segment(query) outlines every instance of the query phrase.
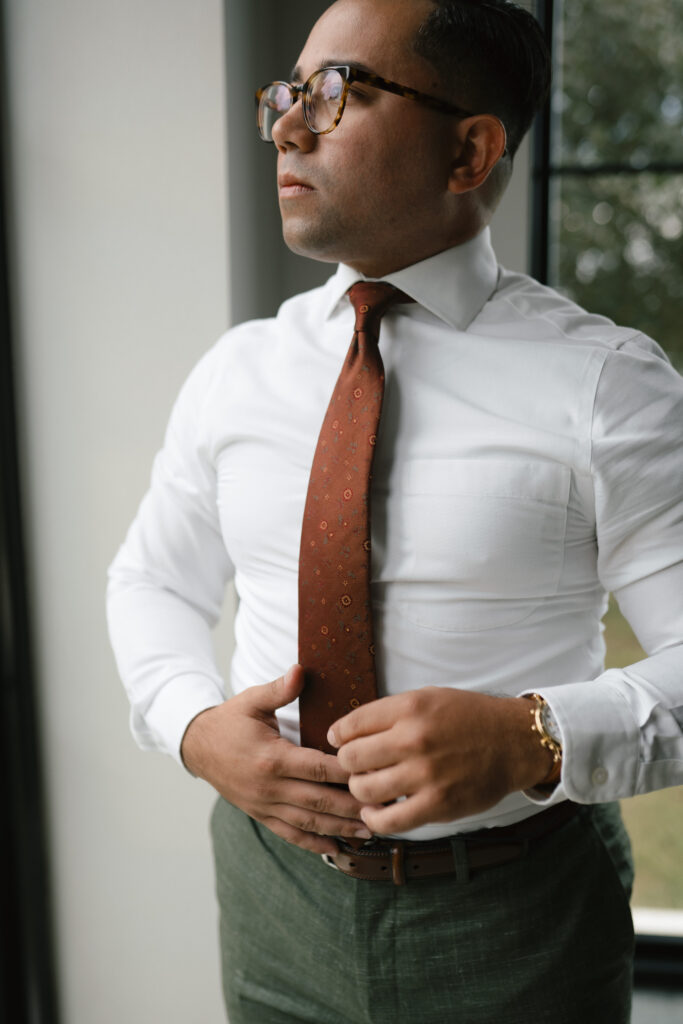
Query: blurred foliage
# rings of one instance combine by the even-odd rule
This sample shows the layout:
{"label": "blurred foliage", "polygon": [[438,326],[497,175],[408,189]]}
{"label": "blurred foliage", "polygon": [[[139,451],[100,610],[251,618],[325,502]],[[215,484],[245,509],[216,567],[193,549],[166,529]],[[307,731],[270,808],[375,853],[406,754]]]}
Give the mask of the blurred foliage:
{"label": "blurred foliage", "polygon": [[[592,174],[560,174],[554,177],[551,210],[551,281],[587,309],[604,314],[622,325],[638,328],[659,342],[679,369],[683,369],[683,129],[683,0],[642,0],[637,5],[619,0],[566,0],[561,6],[553,92],[552,165],[596,170]],[[600,166],[623,167],[623,173],[600,173]],[[662,163],[673,165],[670,173],[660,171]],[[651,164],[659,165],[657,173],[644,170]]]}
{"label": "blurred foliage", "polygon": [[636,177],[628,176],[566,177],[556,181],[557,200],[553,203],[551,231],[556,241],[551,248],[551,271],[555,282],[584,308],[607,316],[619,324],[637,328],[659,342],[680,371],[683,367],[683,174],[657,175],[642,173]]}
{"label": "blurred foliage", "polygon": [[555,122],[553,134],[553,163],[588,166],[610,162],[641,169],[651,162],[682,162],[683,154],[683,0],[640,0],[636,3],[623,0],[565,0],[559,5],[561,17],[557,29],[552,107]]}

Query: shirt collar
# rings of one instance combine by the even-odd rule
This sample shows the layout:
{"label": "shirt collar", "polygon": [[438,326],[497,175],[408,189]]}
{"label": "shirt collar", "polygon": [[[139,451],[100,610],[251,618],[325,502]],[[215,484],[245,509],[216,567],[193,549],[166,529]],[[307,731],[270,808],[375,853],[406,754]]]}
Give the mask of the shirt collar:
{"label": "shirt collar", "polygon": [[[488,227],[470,241],[446,250],[426,259],[382,278],[402,290],[435,315],[457,330],[466,330],[494,292],[498,278],[498,265],[491,243],[490,231]],[[369,279],[345,264],[340,264],[327,286],[329,292],[324,315],[329,318],[353,283]]]}

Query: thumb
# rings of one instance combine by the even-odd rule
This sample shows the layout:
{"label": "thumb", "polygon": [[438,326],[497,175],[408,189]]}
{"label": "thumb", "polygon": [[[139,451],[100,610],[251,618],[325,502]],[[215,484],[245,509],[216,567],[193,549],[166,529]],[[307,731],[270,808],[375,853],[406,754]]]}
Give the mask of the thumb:
{"label": "thumb", "polygon": [[251,699],[252,706],[255,710],[265,713],[270,713],[289,704],[297,698],[303,688],[305,678],[303,668],[299,665],[292,665],[282,677],[265,684],[252,687],[246,692]]}

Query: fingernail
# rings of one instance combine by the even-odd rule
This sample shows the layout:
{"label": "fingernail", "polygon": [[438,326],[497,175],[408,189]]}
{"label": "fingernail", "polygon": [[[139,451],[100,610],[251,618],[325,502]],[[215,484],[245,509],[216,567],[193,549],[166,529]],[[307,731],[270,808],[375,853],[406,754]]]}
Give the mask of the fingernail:
{"label": "fingernail", "polygon": [[356,838],[365,839],[372,839],[372,833],[366,828],[362,828],[357,830],[354,834]]}
{"label": "fingernail", "polygon": [[287,684],[291,682],[292,677],[294,669],[294,666],[291,666],[286,672],[283,679],[284,683]]}
{"label": "fingernail", "polygon": [[327,740],[330,745],[336,747],[339,745],[332,727],[327,732]]}

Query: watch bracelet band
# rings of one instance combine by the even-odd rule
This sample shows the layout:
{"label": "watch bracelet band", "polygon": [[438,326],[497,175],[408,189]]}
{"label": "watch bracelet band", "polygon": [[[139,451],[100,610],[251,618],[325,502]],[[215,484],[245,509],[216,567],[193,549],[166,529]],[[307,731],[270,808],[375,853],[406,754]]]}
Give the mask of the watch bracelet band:
{"label": "watch bracelet band", "polygon": [[553,760],[549,773],[538,784],[538,788],[550,786],[554,786],[561,779],[562,759],[563,752],[561,743],[557,742],[547,731],[542,720],[542,713],[547,704],[546,700],[539,693],[525,694],[526,698],[533,701],[535,705],[530,709],[530,714],[533,720],[531,727],[531,731],[538,734],[541,745],[551,754]]}

